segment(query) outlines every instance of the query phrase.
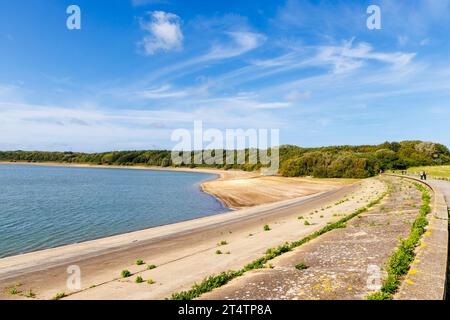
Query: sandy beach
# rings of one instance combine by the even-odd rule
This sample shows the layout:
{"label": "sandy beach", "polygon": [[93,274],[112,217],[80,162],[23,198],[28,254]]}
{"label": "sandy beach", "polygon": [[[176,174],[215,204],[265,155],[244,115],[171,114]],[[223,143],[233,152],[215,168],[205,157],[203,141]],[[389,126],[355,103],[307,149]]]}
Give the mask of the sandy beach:
{"label": "sandy beach", "polygon": [[[385,189],[385,184],[375,178],[360,181],[348,180],[262,177],[254,173],[205,169],[174,169],[176,170],[206,172],[218,174],[220,179],[205,182],[203,188],[208,192],[222,198],[223,202],[236,207],[254,206],[226,213],[91,241],[0,259],[0,287],[5,289],[0,294],[0,299],[27,299],[23,293],[31,289],[38,299],[50,299],[58,293],[64,292],[68,299],[163,299],[178,291],[189,289],[191,285],[207,276],[231,269],[237,269],[259,257],[269,248],[277,246],[287,241],[296,240],[317,230],[373,200]],[[82,287],[78,290],[67,289],[67,268],[71,264],[81,268]],[[154,284],[138,284],[133,281],[137,275],[154,280]],[[120,274],[123,269],[131,270],[133,277],[122,279]],[[20,294],[10,295],[6,289],[16,286]],[[307,226],[297,218],[303,214],[311,223]],[[140,258],[147,264],[138,266],[134,263]],[[154,264],[158,267],[148,271],[146,265]],[[270,225],[271,231],[263,231],[264,224]],[[131,167],[135,169],[156,169],[144,167]],[[226,245],[218,246],[220,241],[226,241]],[[216,254],[218,249],[223,254]]]}

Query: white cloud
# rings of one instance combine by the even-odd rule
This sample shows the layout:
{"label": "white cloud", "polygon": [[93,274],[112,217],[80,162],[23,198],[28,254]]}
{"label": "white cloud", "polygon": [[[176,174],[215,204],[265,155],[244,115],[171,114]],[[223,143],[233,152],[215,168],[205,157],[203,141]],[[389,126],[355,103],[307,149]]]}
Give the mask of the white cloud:
{"label": "white cloud", "polygon": [[140,23],[141,29],[149,33],[149,35],[145,36],[140,43],[139,43],[146,55],[153,55],[159,50],[167,51],[174,50],[181,50],[183,45],[183,34],[181,28],[181,18],[175,14],[162,11],[154,11],[149,13],[150,20],[141,19]]}
{"label": "white cloud", "polygon": [[202,96],[208,94],[208,86],[204,85],[195,87],[187,87],[183,89],[172,89],[171,85],[166,84],[159,87],[141,90],[133,93],[133,96],[140,99],[167,99],[182,98],[190,96]]}
{"label": "white cloud", "polygon": [[229,32],[225,33],[232,39],[232,42],[227,44],[218,44],[213,46],[208,54],[203,58],[206,60],[222,59],[229,58],[241,55],[255,49],[261,45],[267,38],[263,35],[258,33],[250,32],[241,32]]}
{"label": "white cloud", "polygon": [[356,46],[353,46],[353,38],[352,40],[345,42],[343,46],[327,46],[321,47],[315,61],[319,64],[330,64],[334,66],[334,73],[342,73],[352,71],[363,66],[366,60],[373,60],[389,64],[395,67],[401,67],[409,64],[415,56],[415,53],[405,53],[401,52],[387,53],[374,51],[372,46],[367,43],[360,43]]}
{"label": "white cloud", "polygon": [[[160,148],[171,148],[170,136],[173,129],[182,128],[191,129],[194,121],[201,120],[209,127],[214,127],[221,130],[228,128],[266,128],[281,127],[282,125],[276,117],[261,110],[258,114],[248,113],[245,108],[265,108],[280,107],[277,103],[262,103],[243,98],[235,100],[231,99],[217,100],[219,107],[211,108],[215,101],[211,100],[196,104],[196,108],[188,108],[182,111],[167,107],[153,110],[99,108],[95,107],[77,109],[51,105],[40,105],[21,103],[0,103],[0,149],[47,150],[65,150],[95,152],[101,151],[131,149],[149,149],[154,148],[155,144]],[[232,107],[235,112],[229,112]]]}
{"label": "white cloud", "polygon": [[189,94],[188,93],[188,92],[184,90],[176,91],[171,91],[171,86],[169,85],[163,85],[163,86],[146,90],[139,91],[135,93],[137,97],[147,99],[153,99],[174,98],[179,98],[184,97]]}

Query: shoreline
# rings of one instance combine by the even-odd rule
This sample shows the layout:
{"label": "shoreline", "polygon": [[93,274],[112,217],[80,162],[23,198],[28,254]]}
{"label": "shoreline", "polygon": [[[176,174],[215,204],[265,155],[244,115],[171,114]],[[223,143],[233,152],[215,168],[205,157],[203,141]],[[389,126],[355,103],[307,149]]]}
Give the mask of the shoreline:
{"label": "shoreline", "polygon": [[118,169],[141,170],[204,173],[216,175],[215,178],[203,180],[199,186],[201,191],[213,197],[221,203],[226,209],[235,210],[253,207],[259,205],[273,203],[290,199],[298,198],[336,188],[342,185],[349,184],[359,181],[361,179],[343,179],[321,178],[297,177],[293,178],[278,176],[264,176],[257,172],[250,172],[233,169],[227,170],[211,168],[189,168],[146,166],[139,165],[133,166],[107,165],[100,165],[81,163],[39,162],[0,162],[0,165],[15,165],[50,166],[74,168]]}
{"label": "shoreline", "polygon": [[[75,299],[105,299],[116,298],[145,299],[150,298],[163,299],[173,292],[190,287],[194,283],[211,274],[238,267],[260,256],[266,249],[308,234],[332,221],[339,219],[335,213],[350,212],[363,204],[350,202],[343,202],[336,206],[336,201],[355,193],[355,198],[374,196],[372,187],[381,188],[381,184],[373,179],[369,179],[305,197],[283,201],[196,219],[95,240],[0,259],[0,287],[7,287],[20,282],[23,290],[33,289],[39,299],[49,299],[58,292],[65,292]],[[65,287],[68,265],[79,265],[83,273],[83,289],[74,292],[68,291]],[[155,286],[138,285],[133,282],[134,278],[122,279],[118,276],[125,268],[131,271],[133,275],[151,276],[156,282]],[[142,259],[149,264],[154,264],[158,267],[153,270],[147,270],[134,264],[135,259]],[[309,216],[314,209],[319,209],[327,204],[331,207],[319,213],[326,217]],[[224,254],[220,255],[215,254],[218,241],[227,240],[228,244],[220,248]],[[308,215],[311,226],[306,226],[297,218],[299,214]],[[265,224],[270,224],[271,231],[267,232],[261,227]],[[0,292],[0,298],[10,299],[14,298]]]}
{"label": "shoreline", "polygon": [[227,180],[252,177],[259,175],[256,173],[252,173],[240,170],[230,169],[232,170],[225,170],[210,168],[188,168],[148,166],[139,165],[133,166],[109,165],[100,165],[85,163],[75,163],[53,162],[28,162],[24,161],[16,162],[0,161],[0,165],[20,165],[43,166],[65,167],[72,168],[87,168],[110,169],[120,169],[139,170],[162,171],[182,172],[205,173],[216,175],[216,178],[208,179],[200,183],[199,187],[201,191],[208,194],[217,200],[226,208],[233,210],[237,209],[232,207],[221,197],[208,191],[205,185],[206,183],[217,180]]}
{"label": "shoreline", "polygon": [[21,165],[44,166],[69,167],[80,168],[94,168],[119,169],[142,170],[165,171],[194,172],[215,174],[219,175],[219,178],[226,178],[227,176],[226,172],[240,172],[245,173],[245,171],[237,170],[224,170],[211,168],[207,168],[169,167],[152,166],[136,165],[131,166],[119,165],[102,165],[86,163],[75,163],[53,162],[32,162],[20,161],[14,162],[4,161],[0,161],[0,165],[4,164],[7,165]]}
{"label": "shoreline", "polygon": [[[212,174],[216,177],[202,181],[199,185],[201,191],[213,197],[230,211],[222,213],[215,213],[198,218],[178,221],[135,230],[96,238],[86,239],[82,241],[60,245],[52,247],[34,250],[17,254],[0,257],[0,260],[18,256],[27,255],[44,251],[51,250],[108,239],[113,239],[117,237],[130,235],[164,227],[168,227],[190,222],[194,223],[200,219],[218,216],[227,215],[231,213],[254,208],[260,210],[267,206],[274,209],[278,208],[286,203],[295,202],[299,200],[306,199],[310,196],[317,195],[338,188],[328,186],[325,188],[319,188],[313,192],[309,191],[294,197],[283,197],[275,201],[257,201],[253,204],[248,206],[236,206],[236,201],[230,200],[230,190],[223,188],[223,183],[229,183],[235,181],[239,185],[248,180],[257,181],[264,185],[270,177],[265,180],[256,180],[263,177],[254,172],[248,172],[240,170],[226,170],[203,168],[165,168],[150,166],[111,166],[87,164],[69,164],[57,162],[35,162],[31,163],[25,162],[10,162],[0,161],[0,165],[18,165],[47,166],[77,168],[121,169],[138,170],[165,171],[204,173]],[[278,177],[278,178],[288,182],[289,178]],[[218,186],[211,187],[210,184],[218,184]],[[300,183],[304,183],[304,181],[299,178]],[[238,194],[242,190],[237,190]],[[344,185],[353,183],[344,183]]]}
{"label": "shoreline", "polygon": [[[299,200],[306,199],[310,196],[317,195],[353,183],[344,183],[337,186],[326,185],[326,187],[321,186],[313,190],[308,190],[294,196],[286,196],[280,197],[273,201],[264,200],[256,201],[250,205],[239,205],[239,202],[232,198],[232,192],[239,193],[250,192],[249,190],[244,190],[238,189],[233,185],[235,181],[240,188],[243,183],[245,189],[247,189],[248,181],[255,182],[255,181],[261,185],[258,191],[258,186],[248,195],[254,197],[256,193],[260,192],[263,186],[275,178],[267,177],[265,178],[254,172],[248,172],[240,170],[225,170],[205,168],[166,168],[150,166],[111,166],[88,164],[74,164],[55,162],[10,162],[0,161],[0,165],[16,165],[46,166],[76,168],[124,169],[135,170],[170,171],[202,173],[206,173],[216,175],[213,178],[202,181],[199,185],[201,191],[213,197],[223,205],[223,207],[230,210],[222,213],[216,213],[193,219],[181,220],[171,223],[158,225],[121,233],[89,239],[73,243],[64,244],[52,247],[34,250],[17,254],[0,257],[0,260],[18,256],[22,256],[49,250],[103,240],[124,236],[159,228],[168,227],[190,222],[195,223],[199,219],[225,215],[242,210],[256,208],[260,210],[266,206],[275,209],[287,203],[295,202]],[[302,185],[311,181],[311,179],[303,178],[294,178]],[[294,179],[290,178],[278,177],[281,181],[286,182]],[[224,187],[224,184],[232,183],[231,192],[229,186]]]}

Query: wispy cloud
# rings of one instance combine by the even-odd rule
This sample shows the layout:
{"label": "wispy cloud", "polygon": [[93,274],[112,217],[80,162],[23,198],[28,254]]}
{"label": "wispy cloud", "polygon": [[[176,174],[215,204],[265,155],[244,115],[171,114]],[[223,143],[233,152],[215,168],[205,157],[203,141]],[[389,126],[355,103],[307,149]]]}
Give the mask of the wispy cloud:
{"label": "wispy cloud", "polygon": [[250,32],[226,32],[227,35],[232,39],[231,43],[213,45],[209,53],[199,59],[203,60],[207,60],[224,59],[239,56],[248,52],[260,46],[267,39],[264,35],[256,33]]}
{"label": "wispy cloud", "polygon": [[142,30],[146,31],[150,35],[146,35],[139,44],[145,54],[149,55],[153,55],[159,50],[165,51],[176,50],[181,50],[183,43],[183,34],[181,28],[181,18],[175,14],[161,11],[154,11],[149,13],[146,18],[141,19],[140,24]]}

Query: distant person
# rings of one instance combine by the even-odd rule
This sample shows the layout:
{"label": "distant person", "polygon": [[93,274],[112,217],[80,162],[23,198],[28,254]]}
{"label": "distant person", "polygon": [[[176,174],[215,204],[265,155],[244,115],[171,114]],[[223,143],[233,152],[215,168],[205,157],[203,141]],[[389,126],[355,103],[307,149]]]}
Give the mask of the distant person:
{"label": "distant person", "polygon": [[427,180],[427,174],[424,170],[423,174],[424,180]]}
{"label": "distant person", "polygon": [[380,176],[382,173],[383,175],[383,170],[381,168],[379,171]]}
{"label": "distant person", "polygon": [[424,180],[424,172],[422,172],[424,171],[420,172],[420,180]]}

